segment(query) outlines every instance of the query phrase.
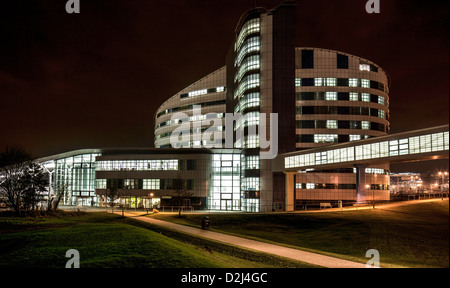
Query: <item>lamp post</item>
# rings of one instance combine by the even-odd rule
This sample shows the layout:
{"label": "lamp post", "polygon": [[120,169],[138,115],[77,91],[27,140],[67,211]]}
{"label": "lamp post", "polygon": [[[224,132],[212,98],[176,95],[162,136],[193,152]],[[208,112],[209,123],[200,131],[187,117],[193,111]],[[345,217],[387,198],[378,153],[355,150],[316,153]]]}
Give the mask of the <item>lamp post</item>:
{"label": "lamp post", "polygon": [[[152,204],[152,198],[153,200],[154,193],[150,193],[149,196],[149,202],[147,206],[148,206],[147,209],[147,213],[148,215],[148,210],[150,207],[149,208],[150,204],[151,202]],[[153,204],[152,207],[153,209]]]}

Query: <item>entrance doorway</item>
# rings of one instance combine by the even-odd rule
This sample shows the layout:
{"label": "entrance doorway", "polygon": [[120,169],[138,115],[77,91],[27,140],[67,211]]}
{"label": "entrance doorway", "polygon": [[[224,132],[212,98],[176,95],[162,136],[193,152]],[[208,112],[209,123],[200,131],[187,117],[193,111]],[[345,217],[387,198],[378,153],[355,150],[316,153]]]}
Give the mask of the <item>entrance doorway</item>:
{"label": "entrance doorway", "polygon": [[220,210],[231,211],[232,209],[232,200],[221,200],[221,206]]}

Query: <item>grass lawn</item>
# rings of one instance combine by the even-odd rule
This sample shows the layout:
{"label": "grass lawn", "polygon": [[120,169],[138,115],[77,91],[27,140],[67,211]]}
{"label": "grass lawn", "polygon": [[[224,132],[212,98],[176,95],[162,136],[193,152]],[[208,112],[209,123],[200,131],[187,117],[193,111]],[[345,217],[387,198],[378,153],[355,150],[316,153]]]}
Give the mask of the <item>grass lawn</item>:
{"label": "grass lawn", "polygon": [[0,217],[0,268],[25,268],[29,267],[50,268],[64,268],[66,263],[70,259],[65,257],[66,250],[77,249],[80,254],[80,268],[237,268],[306,267],[311,266],[297,262],[288,261],[259,253],[250,252],[209,242],[204,240],[195,241],[187,237],[176,239],[166,236],[164,231],[152,231],[150,227],[131,219],[125,219],[119,216],[105,213],[89,213],[82,215],[38,218],[26,217],[17,218],[11,217]]}
{"label": "grass lawn", "polygon": [[[342,211],[322,213],[290,213],[248,214],[208,214],[211,220],[212,230],[290,246],[299,247],[306,250],[344,258],[365,263],[369,260],[365,256],[366,251],[370,249],[377,249],[380,254],[381,267],[449,267],[449,200],[434,202],[426,202],[410,205],[354,211]],[[197,227],[200,227],[201,214],[185,214],[186,218],[178,218],[172,214],[156,214],[151,217]]]}

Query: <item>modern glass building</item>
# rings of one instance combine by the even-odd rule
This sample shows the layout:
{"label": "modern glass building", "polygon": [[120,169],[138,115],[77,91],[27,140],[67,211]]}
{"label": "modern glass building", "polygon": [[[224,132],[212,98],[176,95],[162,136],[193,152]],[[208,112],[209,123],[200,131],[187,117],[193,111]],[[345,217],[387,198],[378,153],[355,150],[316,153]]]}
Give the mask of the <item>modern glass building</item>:
{"label": "modern glass building", "polygon": [[[389,94],[390,80],[386,72],[374,62],[344,52],[308,47],[296,47],[295,2],[287,1],[273,9],[257,8],[245,12],[238,21],[228,54],[224,55],[225,65],[172,96],[155,111],[154,149],[100,149],[75,151],[39,160],[50,170],[52,191],[65,184],[64,204],[71,205],[81,204],[99,206],[106,205],[109,191],[117,189],[125,206],[137,208],[150,206],[167,207],[179,205],[175,200],[180,188],[174,183],[182,183],[181,188],[190,195],[183,204],[199,209],[258,212],[301,209],[306,205],[317,205],[322,202],[351,204],[361,200],[360,185],[369,185],[375,200],[389,200],[389,164],[379,163],[368,165],[338,167],[322,165],[334,159],[355,159],[366,152],[358,148],[326,149],[330,145],[344,145],[384,137],[390,130]],[[262,156],[273,148],[279,156],[303,151],[307,154],[286,158],[286,167],[275,169],[277,161]],[[315,163],[314,168],[303,168],[297,163]],[[347,155],[350,150],[362,154]],[[448,148],[448,131],[444,136]],[[290,171],[288,182],[285,169]]]}
{"label": "modern glass building", "polygon": [[[173,96],[158,109],[155,120],[155,147],[170,147],[170,133],[179,126],[180,120],[173,115],[180,111],[186,112],[192,127],[198,125],[196,129],[191,129],[191,137],[184,147],[192,147],[206,142],[196,139],[196,133],[205,131],[209,127],[197,123],[205,119],[222,118],[228,113],[242,116],[233,126],[233,148],[241,149],[240,193],[234,193],[229,201],[234,202],[240,201],[242,211],[268,211],[284,209],[284,192],[279,189],[284,182],[284,174],[272,173],[270,159],[261,159],[260,131],[278,143],[278,153],[282,153],[385,135],[389,132],[389,78],[382,68],[368,60],[341,52],[315,48],[295,48],[295,3],[286,2],[273,9],[255,8],[243,14],[236,27],[234,39],[226,59],[226,65]],[[339,169],[335,171],[316,171],[312,173],[299,173],[297,177],[297,205],[312,204],[322,201],[355,201],[356,178],[354,169]],[[388,177],[378,177],[374,184],[386,189],[380,200],[389,198]],[[388,164],[367,168],[370,172],[386,175],[390,172]],[[270,135],[271,113],[278,116],[278,135]],[[212,113],[206,117],[193,115],[193,104],[202,107],[202,114]],[[237,135],[239,131],[244,131],[243,138]],[[219,126],[224,134],[226,126]]]}

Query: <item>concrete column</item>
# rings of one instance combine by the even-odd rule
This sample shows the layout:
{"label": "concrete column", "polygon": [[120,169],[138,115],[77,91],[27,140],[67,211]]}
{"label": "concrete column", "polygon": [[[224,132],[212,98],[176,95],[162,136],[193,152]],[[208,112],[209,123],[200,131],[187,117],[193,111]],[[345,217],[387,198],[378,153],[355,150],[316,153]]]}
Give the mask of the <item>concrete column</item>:
{"label": "concrete column", "polygon": [[296,172],[284,172],[286,181],[285,186],[285,208],[286,212],[293,211],[295,210],[295,178]]}
{"label": "concrete column", "polygon": [[366,202],[366,174],[365,170],[370,165],[364,164],[357,164],[353,166],[356,168],[356,202],[359,203]]}

